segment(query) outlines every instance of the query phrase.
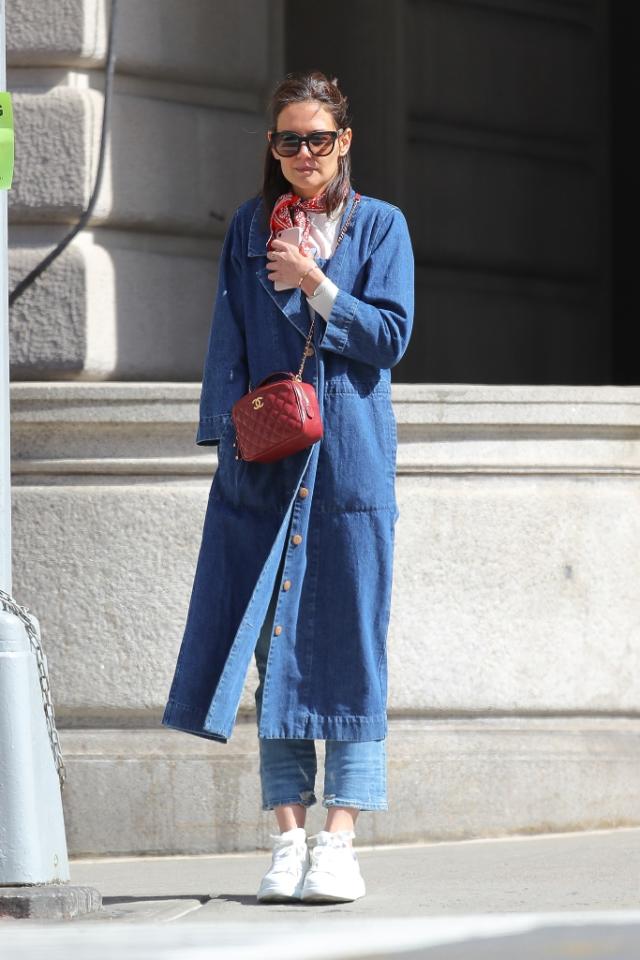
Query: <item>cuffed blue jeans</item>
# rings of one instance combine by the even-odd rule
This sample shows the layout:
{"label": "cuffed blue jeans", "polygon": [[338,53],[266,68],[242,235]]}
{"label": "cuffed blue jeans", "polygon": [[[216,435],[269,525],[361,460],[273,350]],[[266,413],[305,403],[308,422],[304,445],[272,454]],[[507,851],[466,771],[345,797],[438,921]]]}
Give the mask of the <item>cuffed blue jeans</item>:
{"label": "cuffed blue jeans", "polygon": [[[368,741],[329,740],[325,741],[323,806],[355,807],[361,810],[388,810],[386,786],[386,740]],[[260,771],[263,810],[270,810],[281,804],[300,804],[306,807],[316,803],[315,782],[317,771],[317,759],[315,741],[311,739],[268,739],[259,737]],[[272,635],[276,601],[280,585],[279,571],[270,604],[256,647],[255,656],[259,679],[255,694],[257,717],[259,724],[267,659]]]}

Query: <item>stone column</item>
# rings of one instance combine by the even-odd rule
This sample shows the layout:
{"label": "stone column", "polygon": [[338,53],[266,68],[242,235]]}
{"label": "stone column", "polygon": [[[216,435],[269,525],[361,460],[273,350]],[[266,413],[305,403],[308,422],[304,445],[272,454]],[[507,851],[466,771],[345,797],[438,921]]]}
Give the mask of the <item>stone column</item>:
{"label": "stone column", "polygon": [[[266,96],[281,70],[282,3],[257,0],[192,0],[179,4],[166,0],[137,0],[119,3],[115,44],[117,59],[105,175],[90,224],[16,303],[11,312],[11,351],[13,380],[200,380],[216,280],[216,260],[229,220],[238,205],[261,188]],[[8,85],[15,98],[16,170],[10,201],[10,290],[66,233],[87,206],[93,189],[101,130],[109,4],[103,0],[13,0],[7,5]]]}

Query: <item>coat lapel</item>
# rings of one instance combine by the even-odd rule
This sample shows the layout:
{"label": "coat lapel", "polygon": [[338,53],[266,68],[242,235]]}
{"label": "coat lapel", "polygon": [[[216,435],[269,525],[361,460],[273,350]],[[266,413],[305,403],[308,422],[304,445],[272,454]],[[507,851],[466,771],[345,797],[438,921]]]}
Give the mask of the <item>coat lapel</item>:
{"label": "coat lapel", "polygon": [[[255,208],[250,227],[247,253],[249,257],[257,258],[255,271],[258,279],[276,305],[305,339],[309,330],[309,315],[305,295],[299,287],[276,292],[274,282],[270,279],[267,267],[266,248],[269,232],[263,225],[263,205],[261,201]],[[346,257],[351,239],[352,223],[331,258],[327,259],[318,258],[316,262],[323,272],[340,287],[340,278],[346,261]],[[340,222],[339,233],[352,207],[355,190],[351,187]],[[357,210],[353,219],[357,219]]]}

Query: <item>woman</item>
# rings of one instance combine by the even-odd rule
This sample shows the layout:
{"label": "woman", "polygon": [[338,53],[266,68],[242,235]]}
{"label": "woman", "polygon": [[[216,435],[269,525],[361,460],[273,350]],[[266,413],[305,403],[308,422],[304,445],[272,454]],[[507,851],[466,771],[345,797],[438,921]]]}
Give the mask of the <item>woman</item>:
{"label": "woman", "polygon": [[[258,900],[350,901],[365,895],[365,886],[351,842],[359,810],[386,810],[387,634],[390,608],[395,524],[399,514],[395,492],[397,432],[390,391],[390,369],[403,357],[413,328],[414,260],[406,220],[397,206],[356,193],[351,184],[348,103],[336,84],[319,71],[287,75],[272,96],[263,190],[236,210],[225,237],[203,377],[197,444],[218,444],[218,467],[211,486],[186,626],[162,723],[166,726],[225,742],[231,736],[248,667],[254,654],[261,683],[255,691],[263,810],[274,810],[280,833],[273,835],[272,862],[259,887]],[[238,455],[230,412],[234,403],[273,371],[298,370],[304,349],[303,377],[316,387],[324,436],[308,448],[272,463],[246,462]],[[304,825],[307,808],[315,803],[316,739],[325,740],[324,830],[307,838]],[[304,350],[312,320],[313,340]]]}

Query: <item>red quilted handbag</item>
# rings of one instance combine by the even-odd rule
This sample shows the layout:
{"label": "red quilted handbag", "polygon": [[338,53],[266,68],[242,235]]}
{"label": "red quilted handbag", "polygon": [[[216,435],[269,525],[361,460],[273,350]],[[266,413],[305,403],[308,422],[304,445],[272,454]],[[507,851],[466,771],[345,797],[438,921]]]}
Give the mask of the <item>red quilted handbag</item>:
{"label": "red quilted handbag", "polygon": [[[313,331],[315,319],[314,315],[310,327],[298,372],[276,371],[267,376],[252,390],[240,398],[232,407],[231,414],[236,433],[236,459],[259,462],[271,462],[293,454],[311,445],[323,436],[323,426],[316,393],[312,384],[301,379]],[[337,239],[336,248],[343,238],[361,196],[356,192],[350,213]]]}
{"label": "red quilted handbag", "polygon": [[246,394],[235,403],[231,413],[236,431],[237,445],[236,459],[241,458],[247,461],[270,462],[298,452],[323,437],[323,427],[316,393],[312,384],[304,381],[295,373],[284,371],[270,373],[255,389]]}

